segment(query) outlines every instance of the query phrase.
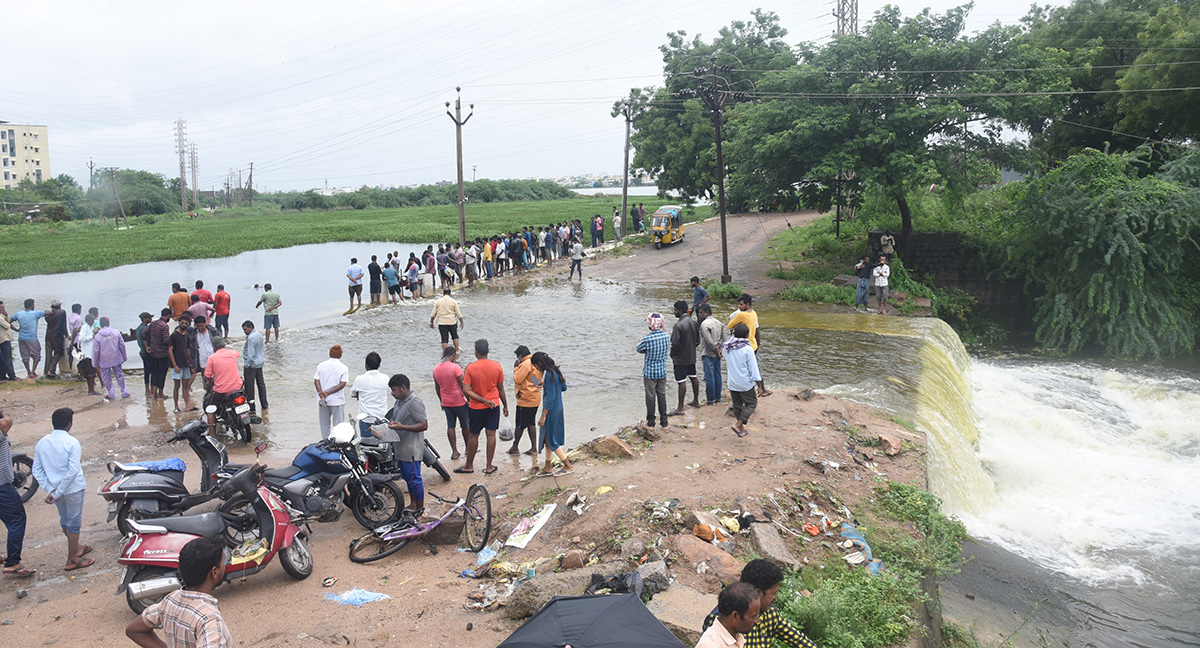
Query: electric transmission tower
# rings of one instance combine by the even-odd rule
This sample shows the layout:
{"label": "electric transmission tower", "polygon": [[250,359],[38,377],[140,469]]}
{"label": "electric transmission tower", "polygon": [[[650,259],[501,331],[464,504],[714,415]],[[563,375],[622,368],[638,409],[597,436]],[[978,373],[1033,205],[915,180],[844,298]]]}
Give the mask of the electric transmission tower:
{"label": "electric transmission tower", "polygon": [[175,121],[176,133],[176,149],[179,156],[180,174],[179,173],[181,196],[181,211],[185,213],[188,211],[187,206],[187,184],[186,173],[187,149],[185,120],[179,119]]}
{"label": "electric transmission tower", "polygon": [[837,0],[837,7],[833,14],[837,19],[837,34],[841,35],[856,34],[858,26],[858,0]]}
{"label": "electric transmission tower", "polygon": [[196,143],[190,144],[190,165],[192,188],[193,203],[198,208],[200,204],[198,198],[198,153]]}

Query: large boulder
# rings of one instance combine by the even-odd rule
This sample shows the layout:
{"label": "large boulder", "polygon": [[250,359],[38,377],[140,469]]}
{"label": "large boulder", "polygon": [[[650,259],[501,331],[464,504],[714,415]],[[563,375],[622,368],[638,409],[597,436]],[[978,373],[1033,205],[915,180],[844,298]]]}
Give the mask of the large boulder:
{"label": "large boulder", "polygon": [[674,543],[676,547],[688,560],[693,565],[698,565],[703,562],[714,572],[724,586],[739,581],[744,564],[731,556],[721,549],[689,534],[682,534],[674,537]]}
{"label": "large boulder", "polygon": [[899,437],[894,434],[888,433],[879,433],[878,438],[880,443],[880,447],[886,455],[891,456],[897,455],[903,450],[902,443]]}
{"label": "large boulder", "polygon": [[686,646],[694,646],[700,639],[704,620],[716,605],[716,596],[703,594],[685,586],[675,584],[657,595],[647,604],[647,608],[661,622]]}
{"label": "large boulder", "polygon": [[754,523],[749,525],[750,537],[755,548],[763,557],[781,567],[797,568],[800,562],[787,545],[773,524],[769,523]]}
{"label": "large boulder", "polygon": [[833,278],[832,282],[834,286],[857,286],[858,280],[857,275],[839,274]]}
{"label": "large boulder", "polygon": [[655,561],[648,561],[637,568],[637,572],[642,577],[644,592],[652,597],[657,594],[668,589],[671,583],[669,571],[664,560],[657,560]]}
{"label": "large boulder", "polygon": [[518,586],[507,604],[507,614],[515,620],[531,616],[536,613],[555,596],[582,596],[591,583],[592,575],[597,574],[606,577],[625,571],[621,566],[598,565],[593,567],[536,576]]}

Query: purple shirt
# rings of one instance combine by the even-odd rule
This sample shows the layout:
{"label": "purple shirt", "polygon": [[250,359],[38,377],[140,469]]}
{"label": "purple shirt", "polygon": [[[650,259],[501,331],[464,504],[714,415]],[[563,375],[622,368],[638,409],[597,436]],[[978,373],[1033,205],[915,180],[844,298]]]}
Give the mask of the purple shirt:
{"label": "purple shirt", "polygon": [[92,345],[92,361],[94,366],[99,368],[116,367],[124,363],[127,359],[126,345],[121,333],[109,327],[105,327],[95,334]]}

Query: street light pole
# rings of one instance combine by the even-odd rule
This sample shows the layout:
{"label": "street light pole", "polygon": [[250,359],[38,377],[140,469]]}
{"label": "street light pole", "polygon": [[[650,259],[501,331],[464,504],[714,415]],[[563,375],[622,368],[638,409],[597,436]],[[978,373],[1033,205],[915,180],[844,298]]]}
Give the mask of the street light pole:
{"label": "street light pole", "polygon": [[[456,92],[460,94],[455,101],[455,111],[453,115],[447,109],[447,115],[455,122],[456,128],[457,156],[458,211],[459,233],[459,245],[465,247],[466,240],[465,219],[465,204],[463,155],[462,128],[473,115],[473,104],[468,105],[472,112],[463,120],[461,113],[461,87],[456,87]],[[448,109],[450,105],[448,101],[444,104]]]}

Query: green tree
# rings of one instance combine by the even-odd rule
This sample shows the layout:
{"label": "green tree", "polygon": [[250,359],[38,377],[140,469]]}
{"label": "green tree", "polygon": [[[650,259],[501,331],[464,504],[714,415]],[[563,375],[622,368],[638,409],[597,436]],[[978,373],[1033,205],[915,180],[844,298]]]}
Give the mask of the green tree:
{"label": "green tree", "polygon": [[1195,1],[1165,5],[1152,15],[1138,34],[1138,43],[1145,51],[1135,59],[1135,67],[1122,71],[1117,85],[1129,93],[1115,96],[1121,117],[1117,130],[1133,133],[1151,133],[1153,137],[1180,140],[1195,140],[1200,134],[1200,115],[1195,108],[1200,99],[1200,90],[1137,92],[1145,89],[1200,88],[1200,65],[1191,64],[1200,48],[1200,12]]}
{"label": "green tree", "polygon": [[800,64],[765,76],[758,84],[758,103],[741,105],[731,115],[730,174],[731,194],[745,206],[800,191],[809,205],[825,207],[831,203],[839,174],[849,172],[853,183],[872,183],[897,203],[904,235],[912,231],[912,214],[906,199],[910,192],[933,183],[962,186],[974,176],[961,161],[967,152],[1016,165],[1020,148],[1002,143],[1001,129],[1005,126],[1028,130],[1039,128],[1044,115],[1057,110],[1058,97],[1027,93],[1068,88],[1064,75],[1053,70],[1011,73],[1007,69],[1055,68],[1064,56],[1059,51],[1012,43],[1021,28],[997,25],[975,36],[962,36],[969,4],[937,14],[929,10],[905,19],[895,5],[882,8],[859,35],[838,36],[826,46],[802,45],[799,49]]}
{"label": "green tree", "polygon": [[[1110,155],[1089,149],[1068,159],[1060,168],[1033,182],[1017,205],[1021,226],[1009,263],[1015,274],[1025,274],[1028,289],[1035,294],[1036,338],[1043,344],[1069,353],[1096,347],[1109,356],[1123,359],[1158,358],[1192,350],[1195,334],[1193,323],[1171,284],[1180,279],[1184,261],[1198,251],[1195,235],[1200,216],[1200,190],[1156,177],[1137,177],[1142,152]],[[1187,170],[1183,163],[1168,170],[1181,176],[1196,175],[1194,159]]]}
{"label": "green tree", "polygon": [[132,216],[171,213],[179,211],[178,190],[173,193],[168,189],[168,183],[162,174],[129,169],[112,170],[108,169],[99,169],[96,175],[97,181],[93,196],[97,203],[102,203],[102,215],[112,219],[120,215],[113,187],[113,177],[115,172],[116,188],[127,216]]}

